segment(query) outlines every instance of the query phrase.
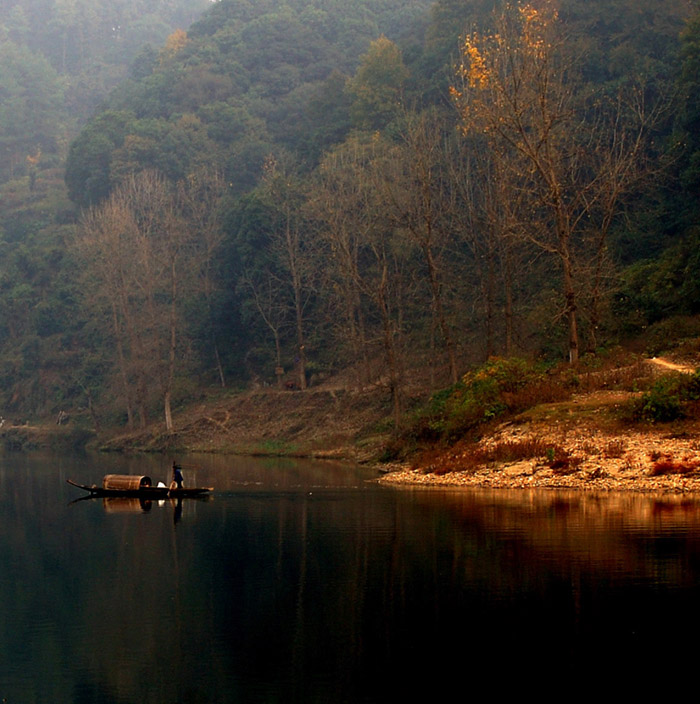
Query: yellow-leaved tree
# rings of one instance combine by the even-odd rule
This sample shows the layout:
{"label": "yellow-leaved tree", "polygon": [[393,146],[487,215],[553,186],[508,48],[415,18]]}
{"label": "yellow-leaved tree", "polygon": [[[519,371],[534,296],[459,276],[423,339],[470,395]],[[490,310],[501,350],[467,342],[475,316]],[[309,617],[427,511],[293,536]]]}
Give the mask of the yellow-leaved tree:
{"label": "yellow-leaved tree", "polygon": [[500,180],[498,191],[507,202],[501,209],[512,211],[512,203],[518,203],[517,226],[511,228],[553,257],[558,266],[552,278],[560,282],[563,303],[562,312],[568,327],[568,355],[571,363],[578,361],[580,345],[579,320],[580,299],[585,298],[591,338],[594,342],[607,257],[609,231],[633,183],[640,177],[645,138],[650,123],[659,111],[644,109],[642,88],[628,85],[617,96],[592,95],[584,90],[553,0],[542,0],[537,3],[508,4],[494,17],[493,30],[485,33],[472,32],[463,39],[452,96],[460,112],[461,127],[467,140],[482,145],[495,165],[489,172]]}

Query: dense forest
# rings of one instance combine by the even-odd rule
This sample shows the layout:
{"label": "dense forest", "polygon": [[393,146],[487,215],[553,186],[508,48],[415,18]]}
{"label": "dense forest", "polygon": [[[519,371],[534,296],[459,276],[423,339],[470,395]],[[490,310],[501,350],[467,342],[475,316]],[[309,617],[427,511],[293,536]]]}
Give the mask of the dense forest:
{"label": "dense forest", "polygon": [[3,414],[24,418],[82,409],[95,425],[171,424],[173,408],[196,399],[206,389],[272,385],[303,390],[334,373],[356,388],[385,387],[396,424],[404,410],[404,388],[417,375],[426,391],[451,385],[472,365],[494,355],[520,355],[576,364],[589,355],[653,331],[700,331],[700,250],[698,243],[700,9],[691,0],[538,0],[513,4],[491,0],[365,0],[149,1],[24,0],[0,8],[0,143],[4,156],[0,170],[0,395]]}

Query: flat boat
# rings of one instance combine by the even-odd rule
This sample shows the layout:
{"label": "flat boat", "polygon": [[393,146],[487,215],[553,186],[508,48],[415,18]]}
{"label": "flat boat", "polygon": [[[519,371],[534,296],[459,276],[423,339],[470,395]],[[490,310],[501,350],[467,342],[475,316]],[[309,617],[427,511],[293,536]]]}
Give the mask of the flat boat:
{"label": "flat boat", "polygon": [[100,497],[111,496],[134,497],[148,499],[154,499],[174,497],[196,497],[206,495],[214,491],[213,487],[179,487],[173,482],[168,486],[163,484],[154,486],[150,477],[143,475],[122,475],[110,474],[104,476],[102,486],[94,485],[82,485],[67,478],[67,483],[88,492],[92,496]]}

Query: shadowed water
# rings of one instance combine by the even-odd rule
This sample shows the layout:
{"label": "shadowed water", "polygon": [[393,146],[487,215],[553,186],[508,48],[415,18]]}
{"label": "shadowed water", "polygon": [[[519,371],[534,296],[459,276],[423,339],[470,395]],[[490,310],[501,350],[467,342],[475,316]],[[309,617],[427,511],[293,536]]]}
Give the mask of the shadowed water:
{"label": "shadowed water", "polygon": [[137,473],[168,481],[169,457],[49,456],[11,454],[3,456],[0,472],[0,701],[27,702],[382,702],[437,697],[458,687],[466,699],[487,684],[492,695],[519,694],[535,686],[541,699],[618,688],[629,692],[632,680],[646,687],[661,674],[691,664],[692,653],[680,645],[699,622],[700,502],[685,498],[533,492],[453,491],[383,488],[370,481],[371,471],[336,464],[209,457],[182,458],[186,483],[216,486],[212,501],[155,502],[87,500],[64,480],[97,483],[105,473]]}

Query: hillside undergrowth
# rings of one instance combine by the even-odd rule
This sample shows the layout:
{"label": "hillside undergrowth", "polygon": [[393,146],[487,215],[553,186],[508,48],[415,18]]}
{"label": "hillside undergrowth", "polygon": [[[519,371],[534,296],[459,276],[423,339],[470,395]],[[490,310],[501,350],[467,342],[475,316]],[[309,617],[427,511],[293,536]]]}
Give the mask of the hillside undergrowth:
{"label": "hillside undergrowth", "polygon": [[[582,416],[591,413],[588,404],[567,404],[574,396],[581,397],[600,391],[621,391],[628,395],[623,403],[616,405],[614,421],[622,424],[663,422],[683,417],[700,398],[700,381],[697,374],[689,375],[671,374],[654,381],[655,369],[641,358],[619,351],[614,354],[588,357],[575,367],[564,365],[553,367],[520,358],[494,358],[464,375],[458,383],[434,394],[407,419],[405,428],[388,442],[381,459],[385,461],[403,460],[418,455],[443,452],[452,446],[478,440],[494,425],[539,407],[554,423],[557,416],[565,412],[569,417],[574,411]],[[527,454],[534,449],[514,447],[502,448],[506,454]],[[491,457],[476,457],[475,461],[492,461]],[[556,448],[551,447],[548,452],[557,454]],[[545,413],[545,409],[551,407],[551,414]]]}

